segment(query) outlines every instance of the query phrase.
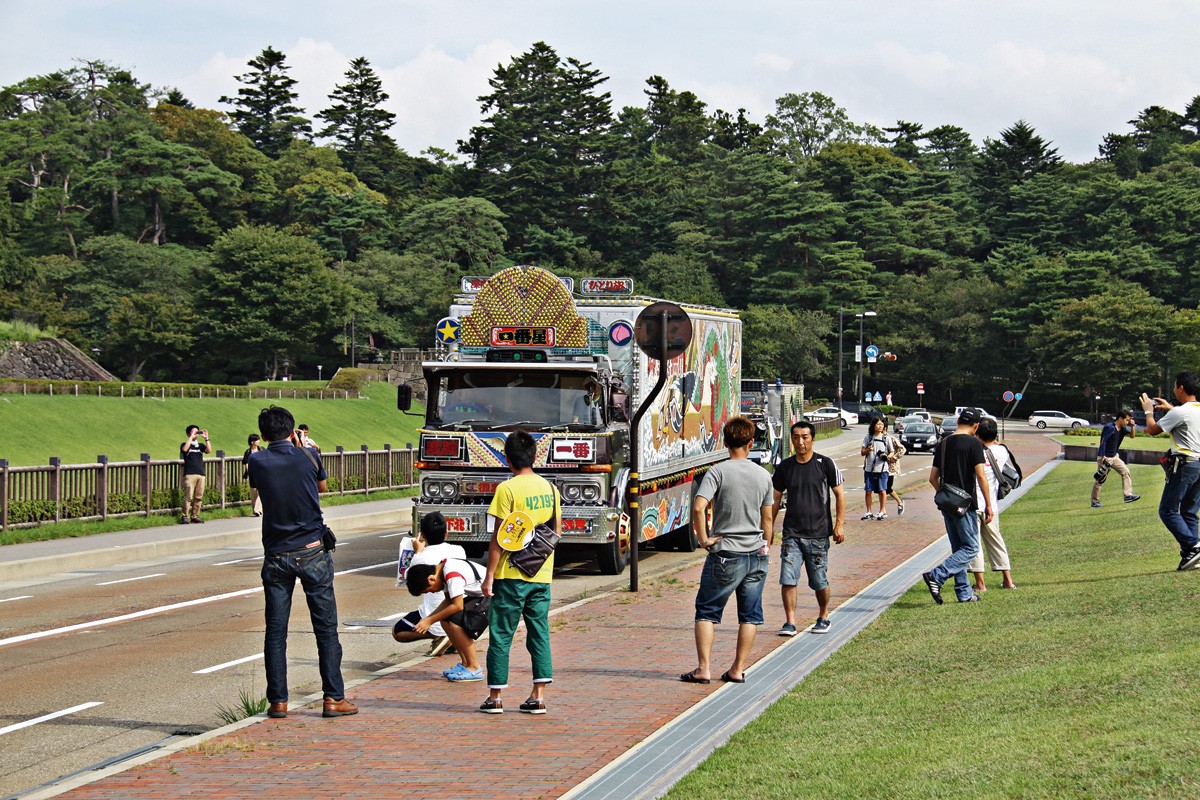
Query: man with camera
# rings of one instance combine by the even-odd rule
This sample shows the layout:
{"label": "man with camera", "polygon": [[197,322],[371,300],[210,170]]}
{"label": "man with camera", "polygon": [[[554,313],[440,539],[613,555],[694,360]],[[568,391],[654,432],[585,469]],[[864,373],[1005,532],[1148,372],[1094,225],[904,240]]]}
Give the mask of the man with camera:
{"label": "man with camera", "polygon": [[1120,457],[1119,449],[1125,436],[1134,437],[1136,427],[1133,423],[1132,414],[1126,410],[1121,410],[1115,419],[1103,426],[1098,451],[1097,465],[1091,497],[1091,508],[1101,508],[1100,492],[1110,470],[1114,471],[1121,476],[1125,504],[1134,502],[1141,497],[1133,493],[1131,473],[1126,465]]}
{"label": "man with camera", "polygon": [[[1170,435],[1172,446],[1162,463],[1167,476],[1159,507],[1159,517],[1180,545],[1181,559],[1177,571],[1192,570],[1200,567],[1200,403],[1196,400],[1200,387],[1200,376],[1190,370],[1176,375],[1174,390],[1177,406],[1162,398],[1141,394],[1140,403],[1146,414],[1146,433],[1150,435],[1165,432]],[[1153,418],[1156,409],[1167,412],[1158,421]]]}
{"label": "man with camera", "polygon": [[358,708],[345,699],[341,670],[342,650],[338,636],[338,620],[333,585],[333,561],[323,539],[326,531],[318,496],[326,487],[327,475],[318,454],[296,445],[295,424],[292,414],[285,408],[273,406],[261,411],[258,420],[259,431],[269,446],[249,456],[248,467],[250,482],[261,494],[264,509],[262,535],[265,559],[261,572],[265,601],[265,634],[264,653],[267,683],[268,717],[281,718],[287,717],[288,692],[286,648],[292,596],[298,578],[305,593],[318,652],[318,664],[324,697],[323,717],[336,717],[358,713]]}
{"label": "man with camera", "polygon": [[[208,431],[200,429],[198,425],[190,425],[185,428],[186,441],[181,444],[180,449],[183,462],[184,494],[180,524],[203,523],[201,512],[206,481],[205,472],[204,455],[212,453],[212,446]],[[204,440],[201,445],[200,438]]]}

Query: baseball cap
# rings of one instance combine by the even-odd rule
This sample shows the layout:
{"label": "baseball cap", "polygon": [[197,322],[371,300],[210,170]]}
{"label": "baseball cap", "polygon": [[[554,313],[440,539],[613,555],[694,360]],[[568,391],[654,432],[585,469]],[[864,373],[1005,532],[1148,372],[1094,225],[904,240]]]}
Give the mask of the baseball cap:
{"label": "baseball cap", "polygon": [[963,409],[958,418],[959,424],[978,424],[981,420],[981,415],[977,409],[968,407]]}

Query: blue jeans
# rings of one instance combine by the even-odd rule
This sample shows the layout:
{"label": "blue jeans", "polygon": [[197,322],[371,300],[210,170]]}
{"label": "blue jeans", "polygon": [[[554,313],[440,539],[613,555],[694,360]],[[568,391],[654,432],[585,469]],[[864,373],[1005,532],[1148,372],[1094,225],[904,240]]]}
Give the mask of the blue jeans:
{"label": "blue jeans", "polygon": [[736,592],[739,624],[764,624],[761,599],[767,572],[768,557],[757,552],[720,552],[707,554],[702,571],[700,584],[695,603],[695,620],[719,624],[729,597]]}
{"label": "blue jeans", "polygon": [[800,571],[802,564],[807,572],[809,588],[815,591],[821,591],[829,586],[827,576],[827,562],[830,545],[830,537],[818,538],[784,537],[781,548],[781,562],[780,585],[785,586],[798,586]]}
{"label": "blue jeans", "polygon": [[967,575],[968,566],[980,550],[979,535],[979,518],[974,511],[969,510],[963,514],[942,512],[943,517],[952,552],[946,560],[931,571],[931,575],[938,584],[944,584],[950,577],[954,577],[955,593],[959,601],[967,601],[975,594]]}
{"label": "blue jeans", "polygon": [[298,578],[305,593],[318,652],[318,662],[324,696],[337,700],[344,699],[344,684],[340,669],[342,650],[337,634],[338,620],[333,585],[333,567],[331,555],[321,546],[266,556],[261,573],[264,588],[266,624],[264,650],[267,684],[267,700],[272,703],[288,701],[286,646],[293,591]]}
{"label": "blue jeans", "polygon": [[1200,526],[1200,462],[1190,461],[1185,464],[1173,475],[1168,477],[1160,500],[1159,517],[1180,545],[1181,553],[1185,553],[1200,544],[1198,533]]}

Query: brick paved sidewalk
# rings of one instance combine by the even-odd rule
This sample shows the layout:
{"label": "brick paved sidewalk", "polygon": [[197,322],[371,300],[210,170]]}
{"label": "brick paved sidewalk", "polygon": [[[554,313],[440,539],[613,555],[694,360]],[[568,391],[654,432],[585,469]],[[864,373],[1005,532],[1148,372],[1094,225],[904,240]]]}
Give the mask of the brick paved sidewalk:
{"label": "brick paved sidewalk", "polygon": [[[439,674],[454,663],[452,655],[411,665],[350,689],[347,695],[363,709],[358,716],[323,720],[320,707],[293,708],[286,720],[265,720],[206,740],[199,744],[62,794],[68,798],[227,798],[269,795],[292,799],[407,796],[425,798],[557,798],[724,685],[718,680],[707,686],[681,683],[678,676],[696,665],[692,632],[693,602],[702,559],[699,553],[695,564],[674,574],[642,581],[640,594],[613,593],[569,606],[551,619],[556,682],[547,691],[547,716],[529,716],[515,711],[528,690],[529,664],[520,632],[513,644],[510,689],[505,692],[506,714],[485,716],[475,710],[487,693],[483,683],[450,684]],[[835,607],[945,533],[927,483],[906,494],[907,514],[867,523],[848,513],[847,541],[832,551],[830,571]],[[767,620],[755,644],[754,662],[789,640],[774,635],[782,622],[776,545],[764,604]],[[1024,436],[1009,441],[1027,474],[1055,456],[1059,445],[1045,438]],[[732,659],[737,620],[731,605],[715,639],[713,670],[718,676]],[[802,585],[800,621],[815,619],[813,594]],[[857,507],[862,498],[850,497],[850,507]],[[830,617],[837,627],[837,607]]]}

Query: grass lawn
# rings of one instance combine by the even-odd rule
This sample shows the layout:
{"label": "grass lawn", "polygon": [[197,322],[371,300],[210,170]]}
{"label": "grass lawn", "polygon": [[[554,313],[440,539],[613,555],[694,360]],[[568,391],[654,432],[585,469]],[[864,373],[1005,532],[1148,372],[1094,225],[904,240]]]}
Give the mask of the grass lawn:
{"label": "grass lawn", "polygon": [[[1122,440],[1121,449],[1166,451],[1172,445],[1169,436],[1157,436],[1139,435],[1134,437],[1127,437]],[[1100,439],[1099,433],[1094,436],[1082,435],[1063,435],[1053,436],[1055,441],[1065,444],[1088,446],[1098,446]]]}
{"label": "grass lawn", "polygon": [[[119,398],[86,396],[0,395],[0,458],[7,458],[11,466],[47,464],[50,457],[59,456],[64,464],[93,463],[98,454],[108,455],[111,461],[137,460],[144,451],[156,459],[177,458],[186,426],[193,423],[209,430],[216,449],[224,450],[228,457],[244,453],[248,434],[257,432],[257,412],[272,403],[288,407],[299,422],[308,424],[321,449],[331,451],[338,445],[355,451],[365,444],[377,450],[387,443],[398,449],[416,441],[420,418],[396,411],[395,388],[383,383],[369,383],[362,391],[362,398],[344,400],[191,398]],[[323,385],[316,382],[279,382],[259,385],[284,391],[314,389]]]}
{"label": "grass lawn", "polygon": [[[988,592],[980,604],[934,606],[923,584],[916,585],[882,616],[675,787],[668,798],[1004,798],[1194,798],[1200,796],[1196,680],[1200,654],[1200,571],[1178,573],[1178,547],[1155,513],[1163,481],[1158,467],[1131,466],[1135,488],[1144,498],[1133,506],[1115,502],[1093,511],[1087,502],[1094,465],[1064,462],[1002,517],[1018,590]],[[1106,500],[1120,494],[1109,487]]]}

